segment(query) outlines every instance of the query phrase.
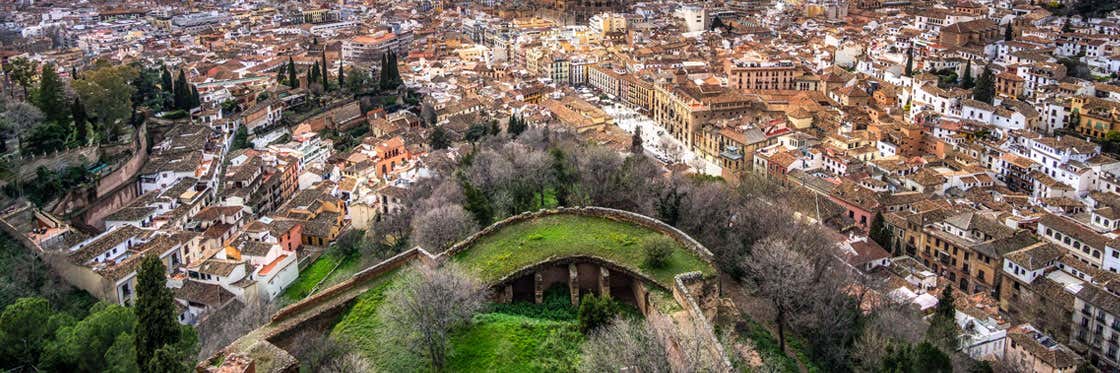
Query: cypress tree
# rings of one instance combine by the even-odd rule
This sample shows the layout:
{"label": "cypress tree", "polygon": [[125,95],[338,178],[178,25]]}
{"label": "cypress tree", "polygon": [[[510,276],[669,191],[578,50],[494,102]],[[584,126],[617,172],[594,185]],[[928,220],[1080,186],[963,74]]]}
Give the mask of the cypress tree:
{"label": "cypress tree", "polygon": [[73,126],[77,129],[78,135],[78,141],[84,144],[88,143],[89,136],[87,124],[88,118],[85,109],[81,102],[79,97],[75,96],[71,106],[71,114],[73,121]]}
{"label": "cypress tree", "polygon": [[277,69],[277,82],[280,84],[286,84],[286,64]]}
{"label": "cypress tree", "polygon": [[516,137],[523,133],[527,127],[526,122],[525,124],[524,119],[516,115],[511,117],[508,127],[507,126],[507,131],[511,136]]}
{"label": "cypress tree", "polygon": [[138,365],[147,366],[153,359],[157,351],[168,345],[173,345],[180,341],[181,331],[175,316],[175,308],[171,291],[166,287],[165,266],[157,255],[147,255],[143,260],[137,274],[137,286],[136,301],[134,309],[137,319],[134,335],[135,339],[136,355]]}
{"label": "cypress tree", "polygon": [[379,72],[379,86],[381,90],[387,90],[389,81],[388,75],[389,71],[388,53],[381,55],[380,67]]}
{"label": "cypress tree", "polygon": [[643,142],[641,128],[640,126],[636,126],[635,131],[632,135],[631,142],[631,148],[630,150],[632,154],[643,154],[644,149],[643,146]]}
{"label": "cypress tree", "polygon": [[974,79],[972,76],[971,59],[969,59],[966,64],[963,76],[961,80],[961,88],[965,89],[969,89],[973,88],[975,84]]}
{"label": "cypress tree", "polygon": [[338,86],[341,89],[344,85],[344,74],[343,65],[341,61],[339,63],[339,67],[337,72],[337,76]]}
{"label": "cypress tree", "polygon": [[69,113],[66,109],[64,87],[53,64],[48,63],[43,66],[40,76],[39,87],[34,96],[34,103],[44,114],[46,119],[60,124],[65,122]]}
{"label": "cypress tree", "polygon": [[315,61],[309,73],[309,80],[308,84],[317,83],[320,81],[320,74],[321,76],[320,66],[318,61]]}
{"label": "cypress tree", "polygon": [[391,76],[390,74],[391,82],[391,87],[395,88],[400,85],[402,81],[400,76],[397,55],[395,52],[390,52],[390,66]]}
{"label": "cypress tree", "polygon": [[990,67],[986,65],[982,73],[976,82],[976,86],[973,90],[973,97],[975,100],[985,102],[989,104],[993,104],[994,94],[994,77]]}
{"label": "cypress tree", "polygon": [[297,76],[296,69],[294,62],[291,56],[289,56],[289,62],[287,70],[288,72],[288,86],[292,88],[299,88],[300,84]]}
{"label": "cypress tree", "polygon": [[188,110],[190,102],[190,94],[189,85],[185,76],[185,72],[181,69],[180,70],[174,88],[173,101],[174,99],[174,108],[182,110]]}
{"label": "cypress tree", "polygon": [[905,66],[905,70],[904,72],[905,76],[909,77],[913,76],[913,49],[911,46],[907,51],[907,57]]}
{"label": "cypress tree", "polygon": [[190,108],[191,109],[199,107],[201,104],[200,96],[198,92],[196,87],[192,85],[191,87]]}
{"label": "cypress tree", "polygon": [[162,73],[161,74],[161,86],[164,92],[168,95],[173,95],[173,81],[172,76],[166,66],[161,66]]}
{"label": "cypress tree", "polygon": [[881,212],[877,212],[873,219],[869,228],[869,237],[870,239],[889,251],[891,251],[891,247],[890,236],[888,228],[886,227],[884,218]]}
{"label": "cypress tree", "polygon": [[71,68],[71,74],[70,76],[72,80],[76,80],[79,79],[78,69],[77,69],[76,65],[72,65]]}
{"label": "cypress tree", "polygon": [[321,68],[320,70],[322,83],[325,90],[329,87],[328,80],[328,67],[327,60],[325,54],[325,48],[321,55],[321,59],[322,63],[320,64]]}
{"label": "cypress tree", "polygon": [[1004,38],[1005,41],[1011,41],[1013,38],[1013,32],[1012,23],[1008,22],[1005,29]]}

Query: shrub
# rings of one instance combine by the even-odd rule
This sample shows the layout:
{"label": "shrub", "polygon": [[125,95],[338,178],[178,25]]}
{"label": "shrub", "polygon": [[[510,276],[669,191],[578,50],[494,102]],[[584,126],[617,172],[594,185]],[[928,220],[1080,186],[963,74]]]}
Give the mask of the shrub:
{"label": "shrub", "polygon": [[543,302],[540,304],[529,302],[515,302],[507,304],[501,304],[499,303],[491,304],[489,312],[513,315],[518,315],[536,319],[540,319],[562,321],[571,321],[577,319],[577,309],[572,305],[568,288],[566,284],[557,284],[546,290],[543,297]]}
{"label": "shrub", "polygon": [[176,110],[165,113],[163,116],[163,119],[173,120],[182,119],[187,117],[187,112],[183,110]]}
{"label": "shrub", "polygon": [[645,256],[644,262],[647,267],[658,269],[666,267],[675,244],[671,240],[662,237],[663,238],[658,238],[646,243],[643,248]]}
{"label": "shrub", "polygon": [[607,297],[598,297],[593,294],[590,294],[582,298],[579,309],[578,318],[580,330],[586,334],[602,326],[609,324],[614,317],[619,313],[621,308],[617,302]]}

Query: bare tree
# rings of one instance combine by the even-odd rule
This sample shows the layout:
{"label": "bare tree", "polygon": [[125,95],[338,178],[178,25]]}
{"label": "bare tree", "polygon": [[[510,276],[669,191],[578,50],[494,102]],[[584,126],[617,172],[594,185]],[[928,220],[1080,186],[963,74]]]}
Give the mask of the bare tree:
{"label": "bare tree", "polygon": [[374,372],[373,365],[364,357],[360,353],[353,351],[348,351],[347,353],[325,362],[320,368],[319,372],[328,373],[343,373],[366,372]]}
{"label": "bare tree", "polygon": [[484,148],[475,155],[470,166],[466,172],[467,178],[472,186],[486,192],[491,193],[499,189],[506,188],[515,178],[515,170],[513,164],[503,155],[491,149]]}
{"label": "bare tree", "polygon": [[462,189],[458,182],[450,179],[443,179],[437,184],[433,188],[427,198],[421,200],[416,208],[419,211],[426,211],[450,204],[461,204],[466,200]]}
{"label": "bare tree", "polygon": [[614,198],[617,192],[615,178],[622,167],[622,159],[618,153],[605,147],[586,147],[578,154],[577,165],[579,172],[579,190],[585,200],[584,204],[606,206],[608,201]]}
{"label": "bare tree", "polygon": [[3,118],[7,123],[7,127],[6,131],[17,135],[22,147],[22,140],[25,133],[43,121],[45,115],[36,107],[26,102],[20,101],[12,101],[7,103],[6,110],[3,114]]}
{"label": "bare tree", "polygon": [[294,345],[290,352],[300,361],[301,368],[307,371],[339,373],[347,372],[371,372],[375,370],[372,364],[359,353],[355,345],[346,340],[342,340],[331,337],[318,330],[307,330],[300,333],[297,339],[302,342]]}
{"label": "bare tree", "polygon": [[473,217],[459,205],[454,204],[440,207],[430,210],[414,218],[412,222],[412,242],[433,253],[439,253],[478,230],[479,228]]}
{"label": "bare tree", "polygon": [[539,200],[539,206],[544,206],[545,189],[553,183],[552,160],[550,156],[543,151],[534,151],[526,148],[515,157],[511,158],[514,162],[523,183],[536,194]]}
{"label": "bare tree", "polygon": [[763,240],[753,246],[751,254],[743,263],[749,277],[754,280],[757,288],[757,295],[771,302],[776,312],[774,321],[778,331],[779,348],[785,352],[785,330],[790,316],[799,310],[805,303],[802,298],[811,292],[813,284],[813,263],[798,251],[793,250],[789,241],[772,237]]}
{"label": "bare tree", "polygon": [[404,209],[392,210],[387,213],[383,214],[373,223],[371,229],[366,233],[371,235],[371,240],[375,243],[398,247],[407,241],[408,236],[410,232],[413,218],[411,210]]}
{"label": "bare tree", "polygon": [[430,361],[432,368],[439,372],[445,365],[450,335],[455,329],[468,323],[473,315],[482,308],[486,301],[487,295],[482,283],[465,273],[451,262],[434,269],[423,265],[415,266],[406,272],[398,287],[391,290],[386,296],[385,304],[380,309],[379,316],[383,323],[380,332],[385,342],[399,346],[409,346],[404,351],[423,356]]}
{"label": "bare tree", "polygon": [[582,349],[582,358],[578,367],[580,372],[608,372],[633,371],[646,373],[669,372],[669,363],[664,343],[650,324],[639,320],[631,320],[616,318],[610,325],[596,329],[588,338]]}
{"label": "bare tree", "polygon": [[676,322],[673,318],[662,315],[653,315],[647,321],[657,333],[665,342],[667,353],[672,357],[670,363],[673,367],[673,371],[686,372],[716,372],[724,370],[724,359],[732,356],[721,356],[713,347],[721,343],[725,346],[731,346],[731,338],[729,334],[718,337],[709,331],[702,330],[696,323],[690,321]]}

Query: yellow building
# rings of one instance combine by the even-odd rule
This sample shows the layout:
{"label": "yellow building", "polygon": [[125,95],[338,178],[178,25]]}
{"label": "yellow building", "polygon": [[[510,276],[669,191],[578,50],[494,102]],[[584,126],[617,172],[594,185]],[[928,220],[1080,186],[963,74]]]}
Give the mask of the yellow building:
{"label": "yellow building", "polygon": [[1081,134],[1100,138],[1106,136],[1108,132],[1115,131],[1120,131],[1120,103],[1115,102],[1088,96],[1076,96],[1071,101],[1071,112],[1078,114],[1073,116],[1077,123],[1070,123]]}

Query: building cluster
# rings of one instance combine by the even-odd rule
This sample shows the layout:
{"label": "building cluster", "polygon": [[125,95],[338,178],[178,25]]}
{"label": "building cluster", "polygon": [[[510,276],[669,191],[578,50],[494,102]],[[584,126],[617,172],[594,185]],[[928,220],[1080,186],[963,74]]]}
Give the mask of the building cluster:
{"label": "building cluster", "polygon": [[[794,4],[756,0],[630,3],[615,1],[458,2],[415,0],[396,3],[239,1],[232,4],[143,2],[134,4],[32,7],[9,13],[0,40],[4,61],[21,56],[79,68],[98,58],[176,66],[197,87],[203,107],[156,138],[136,185],[138,197],[103,218],[102,233],[87,234],[39,211],[20,213],[30,240],[69,258],[64,277],[103,299],[126,303],[133,297],[136,257],[151,252],[165,258],[185,323],[252,296],[274,299],[312,259],[347,229],[369,229],[370,222],[397,209],[410,184],[428,175],[429,140],[436,127],[457,141],[475,124],[517,117],[533,126],[570,130],[585,140],[626,152],[639,128],[646,152],[667,165],[736,181],[763,176],[803,192],[813,207],[798,211],[803,217],[840,224],[855,235],[837,238],[851,265],[892,282],[894,296],[929,310],[946,284],[957,290],[962,349],[977,359],[1004,359],[1037,371],[1070,371],[1084,361],[1111,370],[1120,369],[1120,248],[1120,160],[1114,154],[1120,124],[1120,15],[1070,17],[1047,5],[1011,0],[812,0]],[[392,54],[404,84],[379,105],[353,98],[323,99],[323,86],[301,73],[316,65],[338,90],[347,83],[338,72],[376,77]],[[249,133],[251,147],[231,149],[238,131]],[[298,84],[277,82],[291,67],[299,71]],[[885,236],[879,244],[854,236]],[[357,139],[344,139],[339,133],[362,133]]]}

